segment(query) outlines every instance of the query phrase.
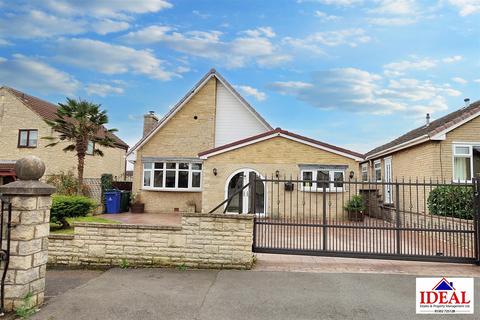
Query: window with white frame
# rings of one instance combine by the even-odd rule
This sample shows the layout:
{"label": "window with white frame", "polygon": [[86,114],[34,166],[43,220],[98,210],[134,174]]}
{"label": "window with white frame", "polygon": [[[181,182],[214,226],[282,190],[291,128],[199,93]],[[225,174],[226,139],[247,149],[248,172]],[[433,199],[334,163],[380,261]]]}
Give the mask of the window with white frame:
{"label": "window with white frame", "polygon": [[95,145],[93,141],[88,141],[87,148],[85,153],[88,155],[93,155],[94,153]]}
{"label": "window with white frame", "polygon": [[479,176],[480,172],[480,145],[457,145],[453,144],[453,177],[454,181],[461,181],[459,182],[471,181],[474,176]]}
{"label": "window with white frame", "polygon": [[377,182],[381,182],[382,180],[381,165],[381,161],[379,160],[374,162],[374,173],[375,179]]}
{"label": "window with white frame", "polygon": [[330,168],[320,167],[316,169],[314,168],[306,168],[301,170],[301,176],[303,181],[302,188],[303,191],[319,192],[324,190],[329,191],[342,191],[345,172],[345,170],[336,168]]}
{"label": "window with white frame", "polygon": [[144,189],[176,191],[201,191],[202,169],[202,163],[184,162],[143,162],[143,187]]}
{"label": "window with white frame", "polygon": [[368,163],[365,163],[361,165],[361,177],[362,181],[368,181]]}

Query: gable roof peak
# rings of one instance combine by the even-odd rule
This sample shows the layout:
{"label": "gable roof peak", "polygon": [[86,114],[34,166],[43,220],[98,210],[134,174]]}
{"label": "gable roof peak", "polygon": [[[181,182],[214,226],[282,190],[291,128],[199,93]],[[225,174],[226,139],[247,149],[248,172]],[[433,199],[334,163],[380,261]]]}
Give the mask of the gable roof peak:
{"label": "gable roof peak", "polygon": [[265,129],[269,131],[273,129],[270,125],[235,89],[215,68],[211,68],[195,85],[192,89],[188,91],[165,115],[162,119],[161,118],[148,134],[143,137],[128,151],[127,156],[134,152],[145,143],[169,120],[175,115],[177,111],[181,109],[193,96],[193,95],[205,85],[211,77],[214,77],[226,87],[230,90],[233,95],[246,107],[265,128]]}

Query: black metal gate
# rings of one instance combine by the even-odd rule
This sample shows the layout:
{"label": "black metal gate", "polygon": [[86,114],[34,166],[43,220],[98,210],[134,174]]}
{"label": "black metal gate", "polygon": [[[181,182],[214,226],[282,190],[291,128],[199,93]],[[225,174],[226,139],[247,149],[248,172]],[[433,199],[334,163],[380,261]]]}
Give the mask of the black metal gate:
{"label": "black metal gate", "polygon": [[251,203],[256,203],[254,188],[262,181],[265,192],[265,213],[255,215],[253,252],[288,254],[413,260],[467,263],[479,263],[479,195],[480,187],[479,180],[475,179],[472,183],[450,183],[422,180],[408,181],[374,182],[336,179],[324,180],[282,178],[273,176],[266,179],[256,178],[256,182],[250,185]]}
{"label": "black metal gate", "polygon": [[5,287],[5,282],[9,264],[10,258],[10,244],[11,230],[12,210],[12,206],[8,198],[0,197],[1,206],[0,219],[0,268],[1,272],[0,293],[0,315],[3,315],[5,311],[4,305]]}

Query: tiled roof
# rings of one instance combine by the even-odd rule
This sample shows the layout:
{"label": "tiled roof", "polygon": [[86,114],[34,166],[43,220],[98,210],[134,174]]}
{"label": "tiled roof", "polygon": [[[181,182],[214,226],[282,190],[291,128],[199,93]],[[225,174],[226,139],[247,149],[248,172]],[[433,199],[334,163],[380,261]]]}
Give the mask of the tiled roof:
{"label": "tiled roof", "polygon": [[458,123],[466,119],[479,112],[480,112],[480,101],[476,101],[468,106],[450,113],[438,119],[431,122],[428,126],[424,125],[413,130],[389,142],[366,153],[366,157],[373,155],[398,145],[426,135],[430,137],[454,126]]}
{"label": "tiled roof", "polygon": [[363,159],[365,155],[350,150],[333,145],[300,135],[284,130],[280,128],[276,128],[276,129],[263,133],[243,139],[221,146],[199,153],[200,157],[237,146],[263,138],[272,135],[276,133],[281,134],[300,140],[322,147],[353,156],[354,157]]}
{"label": "tiled roof", "polygon": [[[46,120],[55,120],[56,116],[57,106],[51,103],[38,98],[34,97],[12,88],[8,87],[3,87],[17,97],[21,101],[31,110],[36,113],[41,117]],[[107,132],[105,128],[101,128],[97,133],[97,137],[102,139],[106,135],[113,139],[116,146],[124,149],[128,149],[128,145],[116,135],[111,133]]]}

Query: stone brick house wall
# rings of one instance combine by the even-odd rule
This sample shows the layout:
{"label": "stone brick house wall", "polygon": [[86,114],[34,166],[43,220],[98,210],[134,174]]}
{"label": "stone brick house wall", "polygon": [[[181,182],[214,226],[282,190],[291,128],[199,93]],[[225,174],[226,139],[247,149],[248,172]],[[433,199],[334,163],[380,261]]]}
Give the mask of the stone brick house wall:
{"label": "stone brick house wall", "polygon": [[[242,168],[255,170],[261,175],[270,178],[278,169],[280,177],[295,178],[301,178],[300,164],[337,165],[346,166],[343,179],[347,180],[350,171],[354,171],[354,176],[358,178],[359,170],[357,161],[341,155],[319,149],[305,144],[281,137],[276,137],[210,157],[204,161],[204,178],[202,198],[202,212],[208,212],[226,199],[225,187],[231,174]],[[267,188],[267,212],[273,216],[283,215],[285,212],[283,195],[277,197],[278,187],[268,183]],[[348,199],[349,190],[346,185],[342,192],[329,192],[327,200],[329,204],[327,209],[330,216],[337,215],[340,220],[342,218],[344,201]],[[313,207],[305,211],[307,216],[321,210],[323,204],[321,194],[317,192],[300,192],[300,197],[313,198]],[[293,207],[293,212],[303,212],[303,204],[294,202]],[[218,175],[212,174],[215,167]],[[289,209],[291,204],[286,204]],[[271,205],[272,197],[274,205]]]}
{"label": "stone brick house wall", "polygon": [[201,206],[201,192],[165,192],[141,190],[143,173],[143,168],[142,157],[167,157],[196,158],[199,152],[212,148],[214,144],[215,102],[216,78],[211,78],[175,115],[171,120],[166,123],[147,143],[136,151],[136,156],[137,160],[134,165],[133,192],[139,193],[141,199],[145,204],[145,212],[172,212],[174,208],[178,208],[182,211],[186,211],[187,201],[193,201],[199,209]]}
{"label": "stone brick house wall", "polygon": [[120,265],[125,262],[132,266],[141,266],[145,267],[160,266],[170,267],[183,265],[194,268],[214,268],[249,269],[253,262],[252,246],[253,242],[253,215],[209,215],[190,213],[184,213],[179,226],[127,225],[84,223],[77,223],[74,227],[74,235],[50,235],[48,261],[49,265],[76,267],[83,266],[109,266]]}
{"label": "stone brick house wall", "polygon": [[[41,158],[46,164],[46,176],[70,170],[76,174],[76,166],[77,160],[74,152],[64,152],[62,149],[69,144],[63,141],[54,147],[44,147],[51,142],[41,137],[53,136],[57,135],[45,122],[43,118],[27,107],[14,95],[8,90],[4,88],[0,88],[0,160],[16,160],[29,155],[34,155]],[[115,176],[120,176],[125,174],[125,162],[126,148],[107,148],[99,147],[104,153],[104,157],[90,155],[86,155],[84,176],[87,178],[98,178],[104,173],[110,173]],[[38,140],[37,147],[33,148],[18,148],[19,129],[38,129]]]}
{"label": "stone brick house wall", "polygon": [[[480,143],[480,116],[470,121],[454,129],[446,134],[446,139],[441,141],[430,141],[377,158],[368,160],[369,168],[369,177],[374,177],[373,164],[375,160],[381,160],[382,178],[385,178],[385,157],[392,157],[392,175],[393,181],[397,180],[400,182],[416,182],[417,180],[423,184],[423,181],[436,183],[444,181],[449,184],[453,179],[453,146],[454,142],[473,143]],[[431,187],[427,186],[425,189],[422,187],[411,187],[400,187],[400,194],[399,201],[406,212],[412,211],[417,212],[428,212],[426,201],[430,192]],[[384,188],[379,188],[380,195],[384,193]],[[413,192],[414,196],[410,196],[410,192]]]}

